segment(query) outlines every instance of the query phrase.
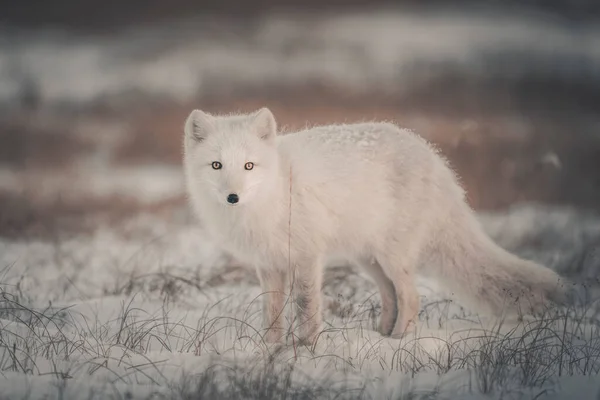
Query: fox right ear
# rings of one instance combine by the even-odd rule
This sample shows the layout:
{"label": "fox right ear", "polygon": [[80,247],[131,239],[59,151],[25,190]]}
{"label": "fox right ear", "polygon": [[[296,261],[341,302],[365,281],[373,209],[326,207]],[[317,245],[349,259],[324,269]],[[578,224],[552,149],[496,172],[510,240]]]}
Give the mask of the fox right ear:
{"label": "fox right ear", "polygon": [[204,112],[200,110],[193,110],[186,120],[185,126],[184,130],[186,135],[191,138],[198,142],[203,141],[215,128],[215,118],[209,114]]}
{"label": "fox right ear", "polygon": [[271,111],[268,108],[264,107],[259,110],[253,115],[253,124],[257,134],[261,139],[269,141],[273,141],[277,133],[277,125],[274,117]]}

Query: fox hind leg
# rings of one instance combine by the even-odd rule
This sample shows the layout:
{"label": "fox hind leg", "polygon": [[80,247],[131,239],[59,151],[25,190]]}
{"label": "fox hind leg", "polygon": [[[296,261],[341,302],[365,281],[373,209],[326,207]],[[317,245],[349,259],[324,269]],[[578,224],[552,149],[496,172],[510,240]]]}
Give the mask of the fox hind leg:
{"label": "fox hind leg", "polygon": [[415,283],[415,275],[414,271],[416,262],[413,257],[408,257],[397,252],[389,252],[385,254],[380,254],[377,258],[387,276],[393,283],[395,290],[397,305],[397,316],[391,334],[392,337],[401,337],[415,327],[417,321],[420,304],[419,295]]}
{"label": "fox hind leg", "polygon": [[366,259],[366,258],[359,261],[360,265],[365,271],[374,281],[377,285],[380,293],[381,301],[381,312],[378,330],[383,336],[390,336],[394,328],[398,314],[398,306],[394,284],[385,273],[378,261],[374,258]]}

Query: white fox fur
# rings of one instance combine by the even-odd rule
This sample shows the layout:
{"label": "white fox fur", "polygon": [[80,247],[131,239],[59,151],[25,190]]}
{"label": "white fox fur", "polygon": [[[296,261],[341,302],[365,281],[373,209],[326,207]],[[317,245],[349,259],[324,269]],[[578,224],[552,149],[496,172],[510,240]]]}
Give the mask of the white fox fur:
{"label": "white fox fur", "polygon": [[[221,246],[239,260],[254,265],[265,294],[264,317],[267,341],[278,341],[283,334],[282,317],[286,284],[292,280],[301,337],[310,342],[316,340],[321,324],[321,289],[324,264],[330,256],[340,256],[363,267],[379,287],[382,303],[379,331],[384,335],[401,336],[415,321],[419,308],[419,299],[415,284],[415,272],[428,272],[472,305],[498,314],[506,310],[535,311],[550,301],[561,301],[565,292],[557,274],[545,267],[520,259],[497,246],[483,231],[469,206],[453,172],[442,157],[422,138],[390,123],[368,123],[317,127],[294,133],[278,136],[275,118],[267,108],[248,115],[214,116],[198,110],[192,112],[185,123],[184,162],[188,192],[193,207],[203,226]],[[233,205],[226,200],[231,193],[239,196],[239,202]],[[244,169],[247,162],[255,163],[251,170]],[[221,164],[220,170],[210,166],[215,161]]]}

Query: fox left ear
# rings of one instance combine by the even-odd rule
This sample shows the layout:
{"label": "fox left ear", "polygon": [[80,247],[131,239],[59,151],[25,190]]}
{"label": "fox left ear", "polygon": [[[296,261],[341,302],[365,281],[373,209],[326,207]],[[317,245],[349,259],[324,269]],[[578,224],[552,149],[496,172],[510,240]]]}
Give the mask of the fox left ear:
{"label": "fox left ear", "polygon": [[261,139],[269,141],[274,140],[276,136],[277,132],[277,125],[274,116],[271,111],[267,107],[263,107],[255,113],[253,123],[254,128],[256,133]]}

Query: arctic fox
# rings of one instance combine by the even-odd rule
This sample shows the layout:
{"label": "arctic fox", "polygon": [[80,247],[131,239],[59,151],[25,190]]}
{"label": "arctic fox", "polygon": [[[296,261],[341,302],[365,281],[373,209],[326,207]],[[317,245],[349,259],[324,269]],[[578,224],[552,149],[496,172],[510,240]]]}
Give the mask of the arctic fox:
{"label": "arctic fox", "polygon": [[419,297],[415,285],[415,272],[429,272],[470,304],[497,314],[510,310],[537,311],[550,301],[562,301],[565,291],[558,275],[546,267],[521,259],[497,246],[483,231],[469,206],[453,172],[442,157],[423,138],[389,123],[365,123],[316,127],[299,132],[278,136],[275,118],[269,109],[263,108],[252,114],[219,116],[194,109],[185,122],[184,163],[188,194],[196,214],[209,234],[234,257],[255,267],[265,295],[263,311],[267,342],[279,341],[284,333],[282,325],[286,283],[291,282],[298,314],[300,337],[310,343],[317,338],[321,324],[321,289],[324,264],[331,255],[340,256],[363,267],[379,288],[382,304],[379,331],[382,335],[400,337],[414,324],[419,308]]}

